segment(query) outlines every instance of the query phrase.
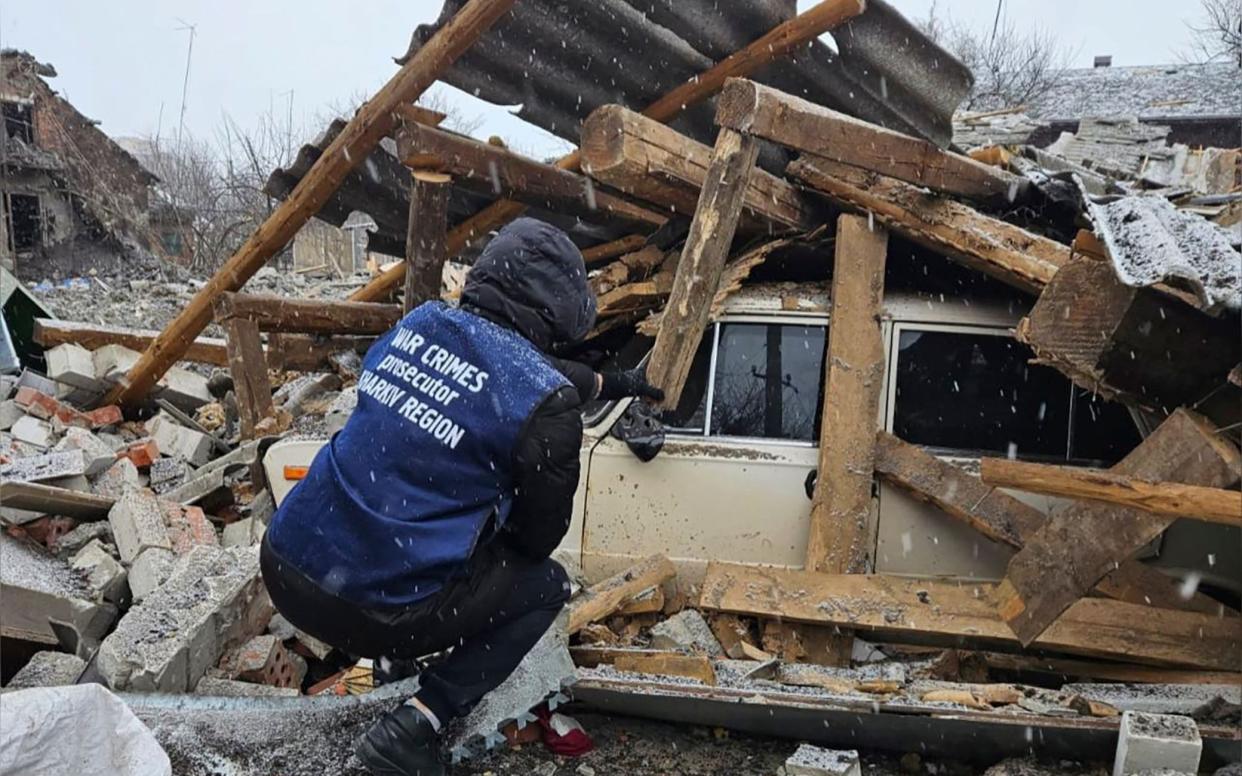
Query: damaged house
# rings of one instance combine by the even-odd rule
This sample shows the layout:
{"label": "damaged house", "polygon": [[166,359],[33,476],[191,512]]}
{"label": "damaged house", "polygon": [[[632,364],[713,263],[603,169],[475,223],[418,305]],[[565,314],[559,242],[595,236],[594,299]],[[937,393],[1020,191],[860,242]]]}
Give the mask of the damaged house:
{"label": "damaged house", "polygon": [[[12,682],[25,687],[100,681],[119,693],[184,774],[267,774],[303,762],[325,773],[360,774],[351,741],[411,684],[375,688],[375,669],[275,618],[258,578],[257,547],[267,521],[374,379],[358,356],[419,303],[459,296],[462,271],[493,232],[523,213],[561,225],[582,250],[600,315],[584,343],[562,354],[602,369],[640,365],[667,396],[661,407],[629,399],[584,406],[581,472],[570,528],[557,552],[580,591],[511,678],[447,734],[451,757],[465,761],[516,740],[568,698],[600,711],[803,741],[786,773],[857,773],[858,760],[881,753],[935,773],[950,760],[980,771],[1012,756],[1088,761],[1127,775],[1158,767],[1189,773],[1242,760],[1242,492],[1242,365],[1237,147],[1200,148],[1220,165],[1190,165],[1176,138],[1101,140],[1148,126],[1131,115],[1080,116],[1046,148],[1023,136],[961,136],[954,116],[972,76],[882,0],[828,0],[799,15],[791,2],[754,2],[726,15],[712,2],[447,0],[439,22],[418,29],[394,79],[348,121],[337,121],[267,181],[278,210],[161,333],[41,319],[34,337],[47,349],[47,376],[26,372],[5,403],[4,556],[7,601],[0,632],[35,654]],[[252,294],[245,287],[314,216],[336,227],[358,226],[367,215],[368,249],[405,258],[341,300]],[[435,79],[475,93],[578,145],[550,164],[440,128],[444,116],[414,104]],[[618,759],[588,758],[577,773],[630,772]],[[838,51],[818,40],[833,29]]]}
{"label": "damaged house", "polygon": [[0,265],[22,277],[37,280],[58,275],[81,274],[94,267],[105,267],[122,260],[126,240],[147,241],[152,184],[158,179],[53,89],[48,80],[56,76],[55,69],[23,51],[5,50],[0,53],[0,108],[3,114],[3,130],[0,134],[0,195],[3,199],[3,218],[0,222]]}

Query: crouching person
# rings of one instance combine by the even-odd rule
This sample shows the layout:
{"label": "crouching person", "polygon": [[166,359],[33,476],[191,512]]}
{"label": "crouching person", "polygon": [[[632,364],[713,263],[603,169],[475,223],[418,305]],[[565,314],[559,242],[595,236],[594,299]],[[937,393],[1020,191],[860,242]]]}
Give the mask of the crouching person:
{"label": "crouching person", "polygon": [[[418,694],[376,722],[361,742],[357,753],[374,774],[442,775],[437,734],[448,721],[466,713],[509,675],[552,623],[568,597],[567,575],[549,556],[567,531],[578,478],[582,430],[579,393],[546,356],[553,344],[579,342],[592,327],[596,312],[581,254],[562,231],[539,221],[523,218],[506,227],[491,241],[468,275],[459,309],[429,301],[411,312],[372,347],[365,358],[356,410],[274,515],[262,545],[262,575],[277,608],[295,626],[350,655],[405,660],[452,648],[451,655],[421,672]],[[651,392],[644,379],[631,377],[625,387]],[[617,392],[618,376],[609,376],[606,387]]]}

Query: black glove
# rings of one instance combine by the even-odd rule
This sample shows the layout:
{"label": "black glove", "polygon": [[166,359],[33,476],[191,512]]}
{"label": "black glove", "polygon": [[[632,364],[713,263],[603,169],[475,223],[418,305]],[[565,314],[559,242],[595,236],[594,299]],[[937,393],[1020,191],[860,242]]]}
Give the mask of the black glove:
{"label": "black glove", "polygon": [[605,400],[614,400],[632,396],[660,401],[664,401],[664,391],[648,383],[644,367],[640,367],[620,372],[609,372],[601,373],[601,387],[597,398]]}

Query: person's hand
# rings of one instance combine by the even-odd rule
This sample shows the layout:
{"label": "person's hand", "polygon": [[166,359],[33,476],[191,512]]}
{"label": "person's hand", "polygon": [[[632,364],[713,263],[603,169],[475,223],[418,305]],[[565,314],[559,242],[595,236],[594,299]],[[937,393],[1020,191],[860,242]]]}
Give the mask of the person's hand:
{"label": "person's hand", "polygon": [[600,373],[601,385],[598,398],[606,400],[614,400],[632,396],[660,401],[665,397],[663,390],[649,383],[646,375],[645,368],[640,367],[624,371]]}

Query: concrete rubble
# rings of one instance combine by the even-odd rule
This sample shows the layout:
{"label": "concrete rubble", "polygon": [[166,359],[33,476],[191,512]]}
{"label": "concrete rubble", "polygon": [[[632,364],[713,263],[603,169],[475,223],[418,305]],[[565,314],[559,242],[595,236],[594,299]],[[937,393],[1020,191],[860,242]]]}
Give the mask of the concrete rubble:
{"label": "concrete rubble", "polygon": [[651,643],[654,648],[704,653],[713,657],[723,656],[724,651],[703,616],[697,610],[687,609],[651,627]]}
{"label": "concrete rubble", "polygon": [[1146,771],[1165,770],[1193,774],[1198,772],[1203,744],[1194,720],[1183,716],[1127,711],[1122,716],[1120,732],[1112,776],[1132,776]]}
{"label": "concrete rubble", "polygon": [[41,687],[63,686],[76,684],[86,667],[86,662],[78,656],[61,652],[42,651],[36,653],[10,680],[4,689],[8,691]]}
{"label": "concrete rubble", "polygon": [[859,753],[854,751],[831,750],[803,743],[785,763],[785,776],[862,776]]}

